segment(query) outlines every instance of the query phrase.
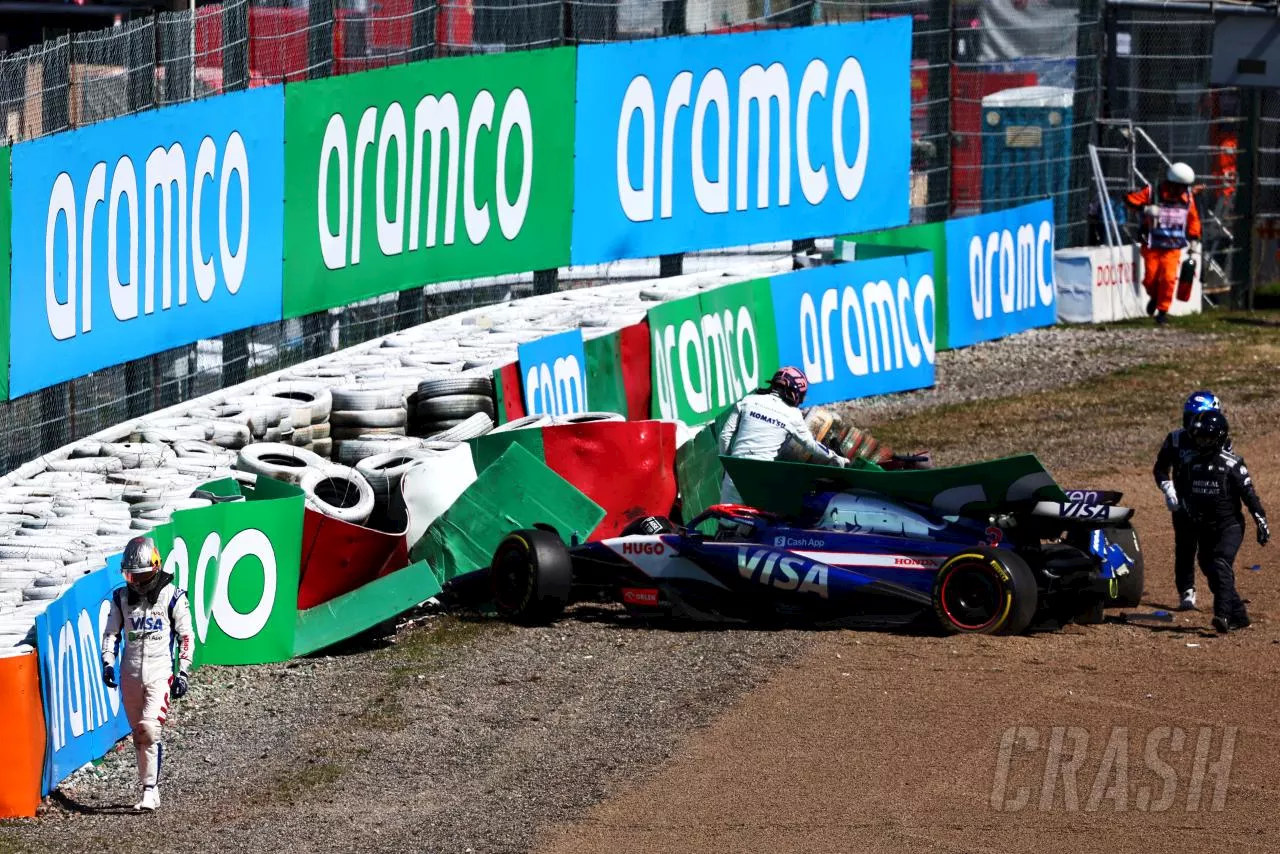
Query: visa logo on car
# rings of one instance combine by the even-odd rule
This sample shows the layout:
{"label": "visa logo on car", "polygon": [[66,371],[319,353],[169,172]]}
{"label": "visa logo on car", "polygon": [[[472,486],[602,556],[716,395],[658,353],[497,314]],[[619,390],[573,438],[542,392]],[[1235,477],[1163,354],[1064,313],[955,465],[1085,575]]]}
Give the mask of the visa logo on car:
{"label": "visa logo on car", "polygon": [[628,542],[623,544],[622,549],[623,554],[640,555],[662,555],[665,551],[665,547],[663,543],[659,542]]}
{"label": "visa logo on car", "polygon": [[739,547],[737,562],[741,577],[783,590],[814,593],[823,598],[828,598],[828,567],[824,564],[799,557],[770,550]]}

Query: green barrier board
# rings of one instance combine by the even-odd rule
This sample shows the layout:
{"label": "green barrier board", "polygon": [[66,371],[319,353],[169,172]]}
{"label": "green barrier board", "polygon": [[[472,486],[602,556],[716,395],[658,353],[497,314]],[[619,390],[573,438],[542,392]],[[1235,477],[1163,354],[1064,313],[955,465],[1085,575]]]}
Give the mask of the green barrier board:
{"label": "green barrier board", "polygon": [[356,590],[304,611],[298,612],[294,637],[293,655],[303,656],[350,638],[386,620],[391,619],[440,593],[439,581],[425,562],[418,562],[368,583]]}
{"label": "green barrier board", "polygon": [[499,542],[513,530],[531,528],[538,523],[551,525],[568,544],[575,535],[583,540],[605,517],[605,511],[519,444],[513,444],[482,471],[477,464],[479,476],[444,514],[435,520],[411,550],[411,558],[416,561],[425,560],[442,584],[456,577],[487,566]]}

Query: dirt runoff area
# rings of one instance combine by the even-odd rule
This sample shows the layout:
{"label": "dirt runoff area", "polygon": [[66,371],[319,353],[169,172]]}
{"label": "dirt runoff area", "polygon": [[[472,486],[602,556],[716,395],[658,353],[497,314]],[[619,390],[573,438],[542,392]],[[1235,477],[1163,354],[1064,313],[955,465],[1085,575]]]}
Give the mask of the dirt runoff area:
{"label": "dirt runoff area", "polygon": [[[0,826],[0,851],[101,851],[124,844],[156,849],[315,851],[1149,852],[1188,846],[1262,853],[1280,849],[1274,824],[1279,754],[1280,586],[1271,552],[1255,546],[1251,532],[1236,568],[1256,625],[1222,639],[1206,633],[1207,613],[1135,619],[1017,638],[934,638],[870,632],[674,631],[634,627],[592,611],[544,629],[515,629],[485,620],[429,617],[399,631],[392,642],[277,666],[203,669],[168,727],[163,809],[157,815],[132,815],[131,750],[117,750],[95,771],[76,775],[38,819]],[[1032,449],[1068,486],[1120,488],[1136,509],[1148,567],[1146,615],[1173,604],[1171,531],[1148,467],[1186,392],[1207,385],[1224,396],[1237,440],[1267,499],[1280,494],[1280,335],[1275,328],[1198,319],[1155,339],[1139,327],[1108,329],[1106,342],[1088,338],[1083,381],[1020,352],[1017,375],[1050,378],[916,406],[873,402],[857,409],[862,423],[899,447],[929,445],[944,465]],[[973,387],[974,356],[942,354],[955,385]],[[1068,329],[1049,343],[1075,346]]]}

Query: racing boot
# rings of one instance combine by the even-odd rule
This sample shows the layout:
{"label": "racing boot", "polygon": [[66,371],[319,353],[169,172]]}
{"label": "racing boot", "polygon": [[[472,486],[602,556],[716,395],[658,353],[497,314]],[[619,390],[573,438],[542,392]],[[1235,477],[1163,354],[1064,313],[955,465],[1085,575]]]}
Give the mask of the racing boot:
{"label": "racing boot", "polygon": [[1167,312],[1161,311],[1157,311],[1155,315],[1155,324],[1158,326],[1165,326],[1168,322],[1168,317]]}
{"label": "racing boot", "polygon": [[1229,633],[1231,627],[1227,618],[1223,616],[1214,616],[1211,622],[1214,629],[1220,634],[1225,634]]}
{"label": "racing boot", "polygon": [[1192,611],[1197,610],[1197,603],[1196,592],[1194,588],[1190,588],[1181,592],[1179,610],[1184,611]]}
{"label": "racing boot", "polygon": [[144,788],[141,801],[134,806],[134,810],[156,811],[160,805],[160,795],[158,787],[154,786],[149,786]]}

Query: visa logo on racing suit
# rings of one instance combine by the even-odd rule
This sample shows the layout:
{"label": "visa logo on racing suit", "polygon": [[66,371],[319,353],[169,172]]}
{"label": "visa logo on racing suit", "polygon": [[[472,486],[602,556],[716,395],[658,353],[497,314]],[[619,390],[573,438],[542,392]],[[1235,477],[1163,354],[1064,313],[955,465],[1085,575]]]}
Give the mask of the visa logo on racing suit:
{"label": "visa logo on racing suit", "polygon": [[799,557],[766,549],[754,549],[741,546],[738,550],[737,564],[741,575],[744,579],[756,581],[761,584],[783,590],[815,593],[824,599],[829,597],[828,586],[828,567],[824,564]]}
{"label": "visa logo on racing suit", "polygon": [[151,614],[147,614],[142,616],[134,616],[130,618],[131,629],[135,632],[149,632],[160,631],[165,627],[164,622],[161,617]]}

